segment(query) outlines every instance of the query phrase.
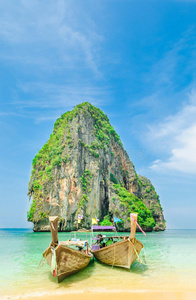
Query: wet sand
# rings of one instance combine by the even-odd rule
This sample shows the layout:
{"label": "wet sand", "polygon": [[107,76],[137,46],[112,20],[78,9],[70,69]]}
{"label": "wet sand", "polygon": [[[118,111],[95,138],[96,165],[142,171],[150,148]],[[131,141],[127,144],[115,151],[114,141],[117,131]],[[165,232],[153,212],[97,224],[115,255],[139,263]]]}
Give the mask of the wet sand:
{"label": "wet sand", "polygon": [[84,300],[104,300],[108,299],[117,300],[129,299],[140,300],[196,300],[196,290],[188,291],[167,291],[159,290],[161,291],[156,290],[152,291],[153,290],[145,290],[133,291],[118,291],[96,292],[88,292],[82,291],[84,292],[62,293],[52,293],[50,294],[46,291],[41,294],[38,292],[30,293],[26,293],[23,295],[14,295],[6,296],[4,295],[2,299],[23,299],[34,300],[32,299],[40,300],[38,299],[47,300],[54,300],[52,299],[62,300],[66,299],[73,300],[79,300],[77,299]]}
{"label": "wet sand", "polygon": [[[87,293],[77,294],[55,295],[55,299],[60,300],[62,300],[66,298],[69,298],[69,300],[79,300],[77,299],[84,300],[104,300],[108,299],[117,300],[127,299],[142,300],[189,300],[195,300],[196,298],[196,292],[166,292],[160,291],[162,292],[154,291],[155,292],[150,291],[148,292],[144,291],[142,292],[131,292],[127,293],[123,292],[118,293],[114,292],[110,293]],[[36,299],[45,299],[50,300],[54,299],[54,295],[52,296],[46,295],[48,296],[37,297]],[[36,298],[27,298],[30,299],[34,299]]]}

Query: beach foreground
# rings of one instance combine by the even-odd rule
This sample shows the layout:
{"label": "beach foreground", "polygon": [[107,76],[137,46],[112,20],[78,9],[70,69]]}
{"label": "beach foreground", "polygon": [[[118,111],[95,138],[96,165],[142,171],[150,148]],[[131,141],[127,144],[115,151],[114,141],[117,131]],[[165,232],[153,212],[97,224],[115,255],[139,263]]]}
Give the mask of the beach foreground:
{"label": "beach foreground", "polygon": [[163,300],[196,300],[196,290],[188,291],[171,291],[145,290],[133,291],[118,291],[96,292],[85,292],[85,291],[70,293],[60,293],[56,292],[48,295],[47,291],[41,294],[39,293],[33,293],[31,294],[27,293],[23,295],[19,295],[5,296],[1,299],[24,299],[33,300],[33,299],[40,300],[38,299],[47,300],[53,300],[51,299],[63,300],[68,298],[70,300],[100,300],[112,299],[113,300],[131,299],[138,300],[158,300],[156,299]]}
{"label": "beach foreground", "polygon": [[[104,265],[92,260],[87,268],[67,278],[58,284],[57,279],[52,277],[49,266],[45,263],[41,268],[38,268],[43,252],[50,242],[51,238],[50,233],[34,233],[26,230],[0,230],[0,242],[2,241],[1,249],[2,249],[0,266],[2,271],[0,275],[0,299],[50,299],[88,300],[105,299],[123,300],[124,297],[135,300],[162,299],[189,300],[196,299],[196,258],[195,254],[196,240],[196,231],[177,230],[155,233],[157,232],[148,233],[147,238],[137,232],[136,236],[144,245],[140,256],[142,264],[137,261],[133,264],[130,271],[119,268]],[[69,233],[59,233],[60,240],[65,240],[69,238]],[[81,234],[81,238],[85,239],[87,234]],[[91,238],[88,233],[87,238]]]}
{"label": "beach foreground", "polygon": [[[171,300],[195,300],[196,298],[196,292],[156,292],[158,291],[150,292],[142,291],[140,292],[122,292],[116,293],[118,292],[108,293],[86,293],[80,294],[80,299],[83,300],[98,300],[102,299],[103,300],[107,299],[118,300],[126,299],[143,300],[166,300],[164,299]],[[67,296],[71,300],[76,300],[78,299],[78,295],[69,295],[63,295],[55,296],[55,299],[62,300],[60,299],[65,299]],[[36,298],[39,299],[49,299],[47,300],[54,299],[54,297],[54,296],[43,296],[41,297]],[[34,298],[30,298],[28,299],[32,299]]]}

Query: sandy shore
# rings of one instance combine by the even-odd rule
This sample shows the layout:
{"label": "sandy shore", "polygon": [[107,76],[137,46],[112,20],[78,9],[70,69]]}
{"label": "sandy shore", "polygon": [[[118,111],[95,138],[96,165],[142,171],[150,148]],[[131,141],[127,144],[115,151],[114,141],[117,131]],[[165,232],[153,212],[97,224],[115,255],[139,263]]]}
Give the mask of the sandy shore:
{"label": "sandy shore", "polygon": [[70,293],[66,293],[52,292],[50,295],[47,291],[42,293],[36,292],[30,293],[28,292],[24,294],[12,295],[4,295],[1,299],[7,299],[12,300],[19,299],[17,300],[23,299],[34,300],[32,299],[39,300],[39,299],[46,300],[54,300],[52,299],[62,300],[66,299],[73,300],[103,300],[109,299],[116,300],[130,299],[139,300],[196,300],[196,290],[188,291],[167,291],[159,290],[161,291],[156,290],[152,291],[153,290],[145,290],[131,291],[133,290],[125,291],[120,291],[115,291],[95,292],[87,291],[89,292],[82,291],[84,292],[78,292],[80,291]]}
{"label": "sandy shore", "polygon": [[[122,292],[118,293],[114,292],[104,293],[89,293],[75,294],[57,295],[56,294],[55,299],[60,300],[64,299],[69,298],[69,300],[78,300],[79,297],[80,299],[81,300],[104,300],[108,299],[117,300],[127,299],[142,300],[189,300],[195,300],[196,298],[196,292],[165,292],[161,291],[161,292],[156,291],[154,292],[149,292],[143,291],[141,292]],[[54,299],[54,295],[50,296],[49,295],[45,296],[37,297],[36,299],[42,299],[42,300],[46,299],[50,300]],[[36,298],[27,298],[30,299],[34,299]]]}
{"label": "sandy shore", "polygon": [[142,300],[189,300],[195,300],[196,298],[196,292],[147,292],[143,291],[145,292],[140,292],[122,293],[124,292],[118,293],[87,293],[77,294],[53,295],[46,295],[34,298],[36,297],[28,297],[28,299],[39,299],[46,300],[44,299],[50,300],[54,299],[54,298],[58,300],[63,300],[67,298],[70,300],[79,300],[77,299],[84,300],[104,300],[108,299],[117,300],[127,299]]}

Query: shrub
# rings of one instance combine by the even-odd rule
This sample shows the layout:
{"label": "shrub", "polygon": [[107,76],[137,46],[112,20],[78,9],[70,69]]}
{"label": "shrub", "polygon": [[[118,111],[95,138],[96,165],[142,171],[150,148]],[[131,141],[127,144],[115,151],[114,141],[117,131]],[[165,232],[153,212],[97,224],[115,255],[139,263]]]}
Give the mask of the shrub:
{"label": "shrub", "polygon": [[31,206],[28,212],[27,213],[27,217],[28,221],[32,221],[32,223],[34,219],[34,215],[36,208],[36,201],[37,200],[33,199]]}
{"label": "shrub", "polygon": [[114,224],[110,221],[110,219],[109,215],[105,215],[107,216],[104,216],[104,218],[100,223],[101,226],[110,226]]}
{"label": "shrub", "polygon": [[61,165],[61,157],[58,156],[56,157],[55,158],[52,162],[53,167],[54,166],[56,166],[60,167]]}
{"label": "shrub", "polygon": [[36,190],[40,189],[40,185],[38,181],[39,180],[34,180],[33,185],[33,189]]}
{"label": "shrub", "polygon": [[90,152],[94,157],[98,158],[99,156],[99,155],[95,150],[91,149],[90,148]]}
{"label": "shrub", "polygon": [[110,179],[114,184],[118,184],[118,180],[116,179],[112,173],[110,173]]}
{"label": "shrub", "polygon": [[44,212],[40,212],[39,217],[41,219],[48,217],[46,216],[48,215]]}
{"label": "shrub", "polygon": [[85,192],[87,190],[87,186],[90,184],[90,180],[92,177],[92,176],[89,170],[86,169],[81,177],[82,187],[82,188]]}
{"label": "shrub", "polygon": [[51,174],[52,166],[48,165],[50,166],[47,166],[45,170],[48,176],[52,175]]}
{"label": "shrub", "polygon": [[35,166],[36,165],[39,158],[39,156],[40,155],[36,154],[32,162],[32,165]]}
{"label": "shrub", "polygon": [[[127,206],[127,211],[122,214],[128,215],[126,214],[133,212],[139,213],[138,214],[138,223],[139,223],[141,227],[152,228],[154,227],[155,223],[155,221],[152,216],[152,212],[147,208],[141,200],[134,195],[129,192],[123,187],[119,184],[115,184],[112,186],[114,186],[116,194],[119,196],[120,202]],[[128,220],[129,216],[127,219]]]}
{"label": "shrub", "polygon": [[88,198],[86,194],[83,194],[81,199],[79,203],[79,208],[83,207],[85,202],[89,201],[88,200]]}

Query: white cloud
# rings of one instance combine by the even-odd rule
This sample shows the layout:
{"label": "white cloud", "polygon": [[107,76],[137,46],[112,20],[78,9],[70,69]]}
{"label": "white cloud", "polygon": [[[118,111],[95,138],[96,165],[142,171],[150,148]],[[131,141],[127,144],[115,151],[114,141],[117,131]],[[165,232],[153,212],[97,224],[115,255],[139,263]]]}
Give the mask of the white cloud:
{"label": "white cloud", "polygon": [[[27,83],[20,82],[17,87],[14,99],[7,103],[7,107],[0,112],[0,117],[1,119],[7,116],[11,116],[15,117],[33,119],[37,123],[47,121],[51,121],[56,119],[67,110],[73,109],[73,105],[74,106],[83,102],[89,102],[93,105],[102,106],[108,105],[112,101],[110,93],[110,86],[102,87],[97,87],[93,85],[87,81],[82,82],[84,83],[75,83],[69,82],[63,85],[51,83],[51,84],[43,82],[25,82]],[[18,90],[22,93],[23,96],[21,100],[18,94],[17,95]]]}
{"label": "white cloud", "polygon": [[165,171],[172,170],[181,172],[186,173],[196,174],[196,91],[191,91],[193,92],[189,95],[189,103],[183,106],[182,109],[175,114],[170,116],[157,126],[152,128],[150,128],[149,137],[153,143],[158,144],[160,148],[164,149],[168,155],[168,159],[159,159],[153,162],[151,169],[159,171]]}
{"label": "white cloud", "polygon": [[42,82],[36,83],[38,82],[22,83],[18,85],[19,88],[24,94],[29,95],[27,94],[33,95],[32,99],[22,100],[16,100],[12,103],[19,108],[57,108],[55,109],[63,108],[67,108],[71,106],[76,105],[82,102],[90,102],[95,105],[103,105],[110,102],[109,87],[100,87],[92,86],[89,81],[81,83],[68,83],[63,85],[57,84],[50,84]]}
{"label": "white cloud", "polygon": [[0,59],[11,60],[11,62],[27,64],[38,64],[43,67],[50,66],[51,69],[58,67],[67,69],[76,67],[80,64],[85,66],[90,69],[97,78],[101,75],[98,66],[99,55],[96,53],[102,38],[97,32],[92,20],[86,14],[85,10],[81,12],[82,7],[74,8],[71,2],[59,1],[21,1],[16,3],[8,1],[1,1],[0,6],[0,40],[5,47],[1,47],[0,55]]}

